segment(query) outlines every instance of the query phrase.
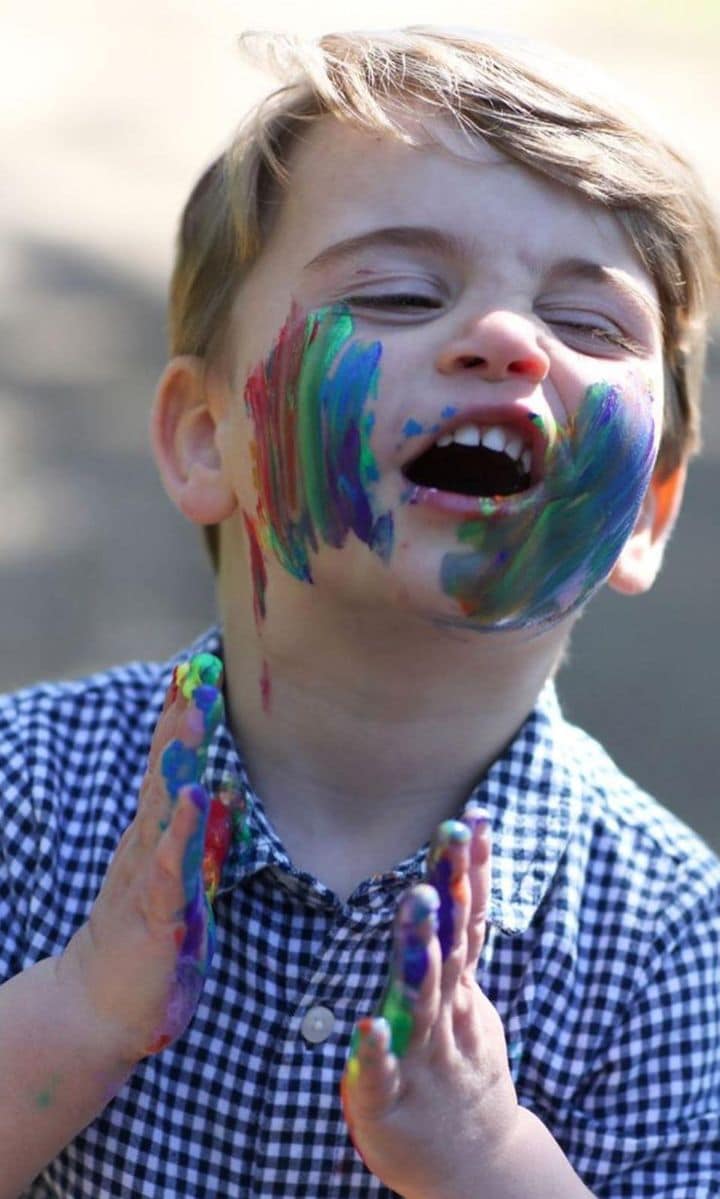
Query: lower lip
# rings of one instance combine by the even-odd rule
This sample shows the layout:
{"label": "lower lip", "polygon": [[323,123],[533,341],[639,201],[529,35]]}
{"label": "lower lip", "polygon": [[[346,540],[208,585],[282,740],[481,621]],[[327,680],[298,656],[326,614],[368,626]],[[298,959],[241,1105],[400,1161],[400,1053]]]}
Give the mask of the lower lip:
{"label": "lower lip", "polygon": [[484,517],[509,516],[519,514],[537,503],[542,484],[537,484],[525,491],[507,496],[503,495],[492,497],[476,497],[443,491],[414,484],[408,488],[403,496],[403,501],[410,506],[417,506],[456,519],[480,519]]}

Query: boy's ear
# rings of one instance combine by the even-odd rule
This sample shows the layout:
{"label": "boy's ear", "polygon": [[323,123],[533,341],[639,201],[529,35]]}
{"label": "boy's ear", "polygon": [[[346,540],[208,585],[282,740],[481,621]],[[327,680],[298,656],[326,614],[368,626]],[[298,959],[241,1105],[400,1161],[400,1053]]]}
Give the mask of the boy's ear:
{"label": "boy's ear", "polygon": [[183,514],[194,523],[205,525],[219,523],[234,512],[236,504],[234,492],[226,479],[217,445],[218,408],[211,401],[208,389],[207,369],[204,360],[191,356],[180,356],[172,359],[165,368],[157,387],[151,418],[151,438],[154,456],[168,495]]}
{"label": "boy's ear", "polygon": [[642,594],[651,587],[661,567],[665,548],[680,510],[687,473],[687,463],[682,463],[670,475],[659,478],[657,473],[653,476],[633,531],[608,579],[609,585],[615,590],[626,595]]}

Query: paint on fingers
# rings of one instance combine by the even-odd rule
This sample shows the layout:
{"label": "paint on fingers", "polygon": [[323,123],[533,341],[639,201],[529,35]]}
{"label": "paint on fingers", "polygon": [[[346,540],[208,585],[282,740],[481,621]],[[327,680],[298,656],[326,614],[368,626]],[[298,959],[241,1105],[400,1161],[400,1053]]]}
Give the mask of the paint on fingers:
{"label": "paint on fingers", "polygon": [[369,1064],[376,1064],[380,1056],[391,1047],[392,1033],[388,1020],[383,1017],[366,1017],[357,1022],[351,1045],[351,1051],[346,1068],[347,1082],[352,1085],[359,1077],[362,1069]]}
{"label": "paint on fingers", "polygon": [[163,1021],[146,1052],[149,1055],[159,1052],[184,1032],[196,1008],[214,949],[214,927],[211,909],[202,885],[202,868],[206,828],[210,801],[202,785],[194,784],[181,788],[177,802],[191,804],[196,813],[195,825],[185,845],[182,864],[182,877],[184,897],[183,926],[178,939],[178,954]]}
{"label": "paint on fingers", "polygon": [[455,820],[449,820],[440,824],[429,850],[426,867],[427,880],[436,890],[439,897],[438,924],[438,936],[443,961],[448,957],[455,943],[458,912],[469,906],[470,894],[468,875],[469,853],[471,833],[466,823]]}
{"label": "paint on fingers", "polygon": [[[491,826],[491,818],[489,812],[477,804],[474,800],[469,800],[462,813],[462,823],[469,828],[471,836],[471,859],[474,864],[478,861],[478,850],[482,849],[483,861],[489,849],[489,834]],[[483,842],[488,842],[484,846]]]}
{"label": "paint on fingers", "polygon": [[390,1049],[398,1058],[407,1052],[414,1026],[414,1009],[429,967],[429,944],[437,929],[438,895],[434,888],[425,884],[420,884],[409,891],[401,901],[395,926],[394,950],[389,983],[380,1006],[379,1015],[387,1021],[390,1031]]}
{"label": "paint on fingers", "polygon": [[216,793],[210,797],[200,784],[185,785],[178,794],[178,802],[185,798],[198,812],[195,828],[189,838],[183,855],[182,872],[184,896],[183,925],[178,930],[177,943],[178,955],[165,1018],[146,1053],[150,1055],[162,1051],[184,1032],[195,1010],[212,961],[217,939],[215,919],[212,904],[222,884],[223,869],[230,858],[236,866],[247,856],[252,840],[249,821],[251,805],[242,788],[234,779],[228,778]]}
{"label": "paint on fingers", "polygon": [[224,718],[224,704],[221,690],[222,664],[214,654],[202,653],[175,668],[171,686],[188,701],[189,706],[182,718],[179,736],[169,743],[161,756],[161,771],[169,797],[174,804],[182,787],[200,783],[207,759],[208,747],[218,726]]}

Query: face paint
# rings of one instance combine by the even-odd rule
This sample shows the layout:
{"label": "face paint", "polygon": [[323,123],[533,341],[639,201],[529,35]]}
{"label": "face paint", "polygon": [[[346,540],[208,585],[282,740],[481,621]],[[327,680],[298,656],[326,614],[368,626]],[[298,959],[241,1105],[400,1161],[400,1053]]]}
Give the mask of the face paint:
{"label": "face paint", "polygon": [[[261,633],[262,624],[266,616],[266,600],[267,574],[265,561],[255,523],[251,517],[243,510],[243,518],[250,551],[250,560],[253,589],[253,605],[256,628]],[[270,709],[271,683],[269,667],[267,661],[263,659],[260,678],[260,691],[263,711],[267,714]]]}
{"label": "face paint", "polygon": [[544,479],[525,496],[479,499],[481,519],[465,521],[458,529],[458,539],[467,550],[445,554],[441,569],[441,590],[456,600],[465,617],[463,624],[483,629],[518,629],[551,624],[583,605],[609,575],[635,525],[652,474],[657,448],[657,423],[652,396],[646,385],[636,381],[624,390],[604,382],[591,386],[568,429],[561,431],[546,456]]}
{"label": "face paint", "polygon": [[427,882],[437,890],[439,900],[437,933],[443,960],[447,958],[453,947],[455,936],[455,916],[457,904],[469,904],[469,885],[467,872],[469,857],[470,829],[465,823],[449,819],[439,826],[429,851],[426,866]]}
{"label": "face paint", "polygon": [[272,684],[269,667],[267,662],[263,661],[260,679],[260,686],[261,700],[263,711],[268,715],[270,711],[272,694]]}
{"label": "face paint", "polygon": [[245,407],[254,424],[253,461],[258,500],[257,515],[263,546],[272,550],[283,567],[300,580],[312,581],[310,555],[323,544],[341,549],[351,531],[386,562],[392,552],[393,524],[391,512],[374,513],[371,494],[379,473],[369,444],[374,417],[367,405],[376,397],[381,351],[380,343],[353,340],[353,320],[342,307],[321,309],[306,316],[294,307],[268,359],[251,373],[245,388]]}
{"label": "face paint", "polygon": [[255,523],[247,513],[243,511],[243,517],[250,550],[250,561],[253,586],[253,602],[255,622],[259,630],[266,615],[266,600],[267,574],[263,555]]}

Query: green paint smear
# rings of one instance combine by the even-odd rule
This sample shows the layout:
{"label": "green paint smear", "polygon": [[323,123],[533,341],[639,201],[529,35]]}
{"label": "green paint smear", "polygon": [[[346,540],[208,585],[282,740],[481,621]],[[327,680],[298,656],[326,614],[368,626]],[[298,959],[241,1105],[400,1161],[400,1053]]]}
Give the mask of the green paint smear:
{"label": "green paint smear", "polygon": [[54,1105],[56,1098],[56,1093],[61,1080],[61,1076],[57,1074],[51,1077],[46,1087],[37,1093],[34,1098],[34,1106],[40,1110],[46,1110]]}
{"label": "green paint smear", "polygon": [[392,980],[381,1004],[379,1014],[387,1020],[389,1025],[391,1034],[390,1045],[391,1052],[398,1057],[404,1056],[407,1051],[413,1030],[413,1008],[412,1003],[401,983]]}
{"label": "green paint smear", "polygon": [[608,576],[634,526],[651,477],[655,458],[655,422],[652,397],[646,387],[638,386],[623,391],[605,382],[590,386],[573,422],[548,453],[542,499],[519,503],[514,514],[495,514],[493,501],[478,502],[481,518],[466,521],[458,527],[457,540],[471,552],[445,554],[441,569],[442,591],[457,600],[469,623],[481,628],[523,628],[551,623],[585,603]]}

